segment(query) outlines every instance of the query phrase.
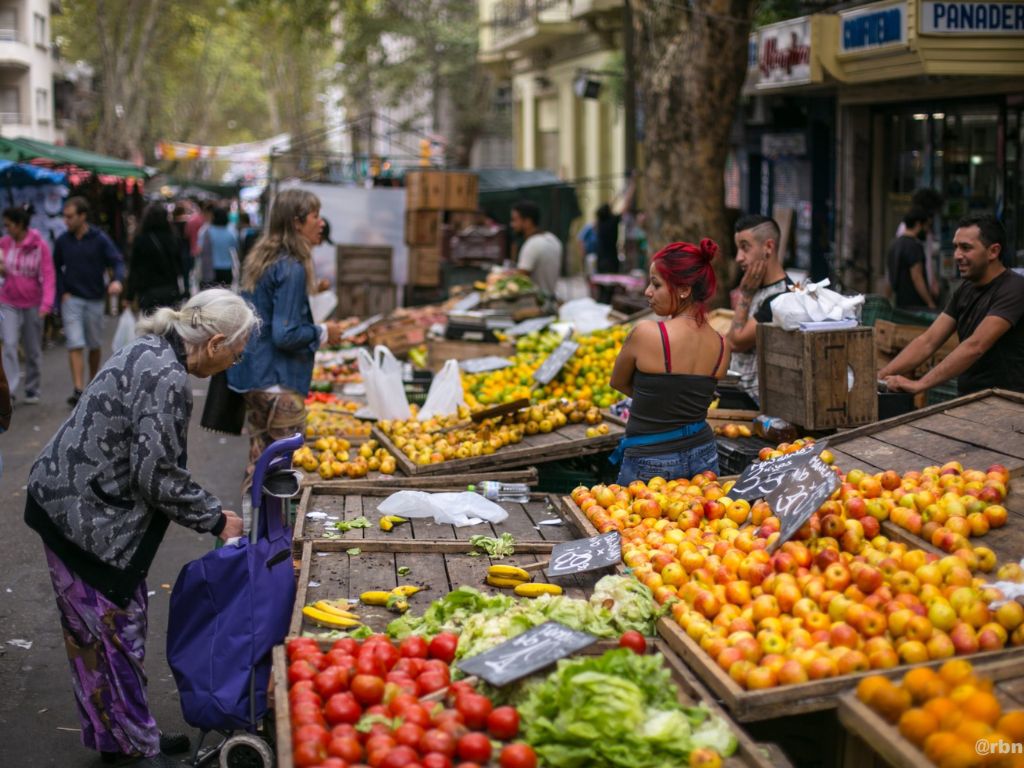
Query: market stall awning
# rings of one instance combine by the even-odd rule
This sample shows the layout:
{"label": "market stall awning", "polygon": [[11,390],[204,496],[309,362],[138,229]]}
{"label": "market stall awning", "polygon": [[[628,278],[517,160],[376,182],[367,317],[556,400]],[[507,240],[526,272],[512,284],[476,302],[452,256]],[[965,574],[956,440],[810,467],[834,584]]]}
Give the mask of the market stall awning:
{"label": "market stall awning", "polygon": [[18,163],[13,161],[0,159],[0,187],[19,187],[51,184],[56,185],[66,184],[66,174],[29,164]]}
{"label": "market stall awning", "polygon": [[145,179],[154,174],[154,169],[79,148],[67,146],[60,146],[41,141],[24,138],[0,138],[0,158],[16,161],[30,161],[37,160],[48,161],[57,166],[73,166],[92,173],[125,178]]}

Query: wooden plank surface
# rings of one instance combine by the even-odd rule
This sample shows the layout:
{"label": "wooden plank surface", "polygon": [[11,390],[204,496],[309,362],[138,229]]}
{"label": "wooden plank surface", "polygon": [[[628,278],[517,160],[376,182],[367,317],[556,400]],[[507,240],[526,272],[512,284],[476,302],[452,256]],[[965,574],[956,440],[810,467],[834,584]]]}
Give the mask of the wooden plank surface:
{"label": "wooden plank surface", "polygon": [[288,663],[284,645],[277,645],[272,650],[272,674],[273,688],[277,767],[282,768],[292,768],[293,764],[292,743],[292,736],[288,696],[289,684],[287,674]]}
{"label": "wooden plank surface", "polygon": [[429,475],[413,477],[403,473],[388,475],[379,472],[370,472],[363,478],[348,478],[325,480],[316,473],[304,473],[303,485],[318,485],[323,490],[329,488],[338,488],[340,493],[376,487],[413,488],[421,489],[432,488],[447,490],[463,490],[468,485],[484,479],[506,482],[526,483],[532,486],[537,484],[539,477],[536,467],[525,467],[487,472],[486,478],[482,478],[480,472],[464,473],[450,473],[435,476]]}

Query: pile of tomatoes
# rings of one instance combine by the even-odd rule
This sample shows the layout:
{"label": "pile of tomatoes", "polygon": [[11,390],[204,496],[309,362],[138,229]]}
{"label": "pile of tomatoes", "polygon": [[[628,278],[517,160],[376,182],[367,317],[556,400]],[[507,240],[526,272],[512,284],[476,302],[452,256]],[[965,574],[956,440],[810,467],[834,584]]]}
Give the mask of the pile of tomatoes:
{"label": "pile of tomatoes", "polygon": [[521,742],[507,744],[519,734],[519,715],[512,706],[493,707],[491,700],[464,681],[451,683],[450,668],[458,641],[457,635],[441,633],[428,642],[423,638],[410,636],[397,645],[384,635],[375,635],[360,643],[351,638],[338,639],[325,654],[312,638],[294,638],[287,643],[289,691],[288,698],[292,728],[293,763],[298,768],[479,768],[497,759],[501,768],[536,768],[537,758],[532,748]]}

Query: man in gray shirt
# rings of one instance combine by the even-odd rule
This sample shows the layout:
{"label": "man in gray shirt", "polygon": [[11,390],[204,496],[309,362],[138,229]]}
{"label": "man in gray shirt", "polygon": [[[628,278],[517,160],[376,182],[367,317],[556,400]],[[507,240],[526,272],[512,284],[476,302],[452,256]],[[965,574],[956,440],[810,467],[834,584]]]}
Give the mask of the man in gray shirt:
{"label": "man in gray shirt", "polygon": [[536,204],[529,201],[523,201],[513,205],[510,224],[513,231],[523,236],[524,241],[519,250],[517,262],[517,269],[530,277],[540,293],[549,298],[554,297],[557,280],[561,272],[562,258],[562,244],[554,234],[539,229],[540,211]]}

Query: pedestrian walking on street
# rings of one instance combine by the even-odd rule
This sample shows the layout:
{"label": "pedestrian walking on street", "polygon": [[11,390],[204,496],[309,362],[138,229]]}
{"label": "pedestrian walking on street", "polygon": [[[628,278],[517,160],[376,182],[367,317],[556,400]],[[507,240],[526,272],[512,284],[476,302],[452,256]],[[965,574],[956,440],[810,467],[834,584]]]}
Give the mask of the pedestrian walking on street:
{"label": "pedestrian walking on street", "polygon": [[[88,349],[89,382],[96,376],[101,363],[102,328],[105,296],[121,294],[125,271],[123,258],[110,238],[101,230],[88,223],[89,204],[83,197],[71,197],[65,204],[63,217],[68,230],[55,241],[54,264],[56,272],[57,294],[61,296],[61,309],[74,391],[68,399],[69,406],[77,404],[85,386],[83,349]],[[106,280],[108,269],[113,272],[114,279],[107,285]]]}
{"label": "pedestrian walking on street", "polygon": [[196,295],[179,310],[161,308],[138,324],[139,338],[114,354],[83,394],[77,406],[31,466],[24,521],[41,536],[59,610],[79,714],[83,746],[101,752],[105,761],[147,768],[174,765],[162,752],[188,750],[187,737],[160,733],[148,706],[143,666],[148,619],[146,575],[171,521],[225,540],[242,535],[242,519],[193,481],[186,466],[188,429],[192,408],[190,375],[205,378],[234,366],[259,322],[251,306],[229,290],[213,289]]}
{"label": "pedestrian walking on street", "polygon": [[313,267],[311,249],[320,242],[323,222],[319,214],[321,201],[309,191],[288,189],[277,196],[270,213],[268,231],[255,245],[246,260],[241,282],[242,295],[253,303],[262,322],[260,330],[250,341],[241,364],[228,372],[230,389],[244,394],[250,438],[250,460],[243,488],[247,488],[257,459],[272,442],[303,430],[305,425],[305,398],[311,384],[315,353],[321,345],[340,343],[341,327],[339,323],[314,324],[308,298],[318,289]]}
{"label": "pedestrian walking on street", "polygon": [[234,233],[229,227],[228,211],[220,206],[213,210],[211,224],[202,231],[199,260],[201,272],[200,288],[204,289],[217,286],[230,287],[234,279],[234,266],[237,260],[238,242]]}
{"label": "pedestrian walking on street", "polygon": [[158,307],[175,306],[185,298],[185,284],[186,276],[181,258],[180,243],[174,232],[166,207],[161,203],[154,203],[145,208],[140,229],[133,241],[124,298],[131,302],[137,301],[139,311],[146,313]]}
{"label": "pedestrian walking on street", "polygon": [[40,370],[44,318],[52,311],[55,298],[55,271],[50,249],[44,237],[29,225],[33,211],[30,205],[6,208],[2,215],[6,235],[0,239],[2,258],[0,273],[4,280],[0,293],[0,314],[2,318],[3,362],[11,394],[16,392],[22,379],[18,353],[19,342],[25,357],[24,404],[39,403]]}

